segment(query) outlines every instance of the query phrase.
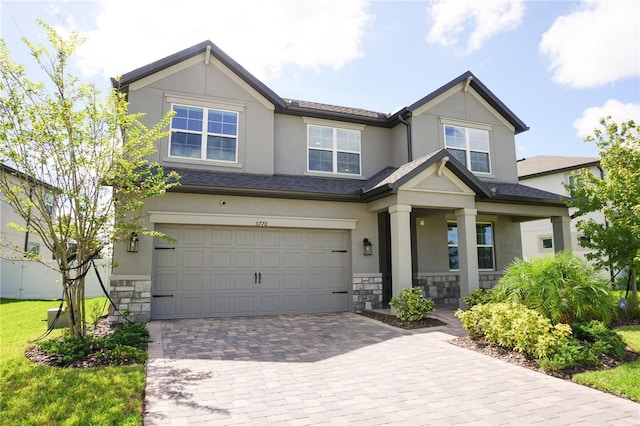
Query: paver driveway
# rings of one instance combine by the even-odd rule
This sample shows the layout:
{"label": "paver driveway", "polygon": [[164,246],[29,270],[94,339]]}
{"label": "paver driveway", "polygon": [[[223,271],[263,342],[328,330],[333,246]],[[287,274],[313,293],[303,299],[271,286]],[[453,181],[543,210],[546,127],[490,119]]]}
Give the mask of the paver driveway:
{"label": "paver driveway", "polygon": [[396,329],[352,313],[160,321],[150,323],[150,332],[155,342],[150,346],[145,403],[145,425],[176,425],[279,424],[294,425],[327,424],[359,424],[364,425],[395,424],[414,425],[451,424],[640,425],[640,404],[509,364],[447,343],[462,329],[450,312],[444,312],[450,326],[412,331]]}

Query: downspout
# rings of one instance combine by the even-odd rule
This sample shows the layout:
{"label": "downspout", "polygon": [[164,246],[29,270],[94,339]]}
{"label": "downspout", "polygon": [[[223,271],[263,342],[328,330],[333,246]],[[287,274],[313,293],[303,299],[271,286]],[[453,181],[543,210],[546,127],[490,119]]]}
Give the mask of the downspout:
{"label": "downspout", "polygon": [[407,145],[408,161],[406,162],[410,162],[413,161],[412,146],[411,128],[411,124],[405,120],[402,116],[402,114],[399,114],[398,117],[399,121],[406,126],[407,130]]}
{"label": "downspout", "polygon": [[[28,251],[29,235],[30,220],[31,216],[31,212],[29,212],[29,215],[26,220],[26,229],[24,243],[24,251],[26,257]],[[30,201],[31,200],[32,200],[33,187],[31,186],[30,185],[28,197]]]}

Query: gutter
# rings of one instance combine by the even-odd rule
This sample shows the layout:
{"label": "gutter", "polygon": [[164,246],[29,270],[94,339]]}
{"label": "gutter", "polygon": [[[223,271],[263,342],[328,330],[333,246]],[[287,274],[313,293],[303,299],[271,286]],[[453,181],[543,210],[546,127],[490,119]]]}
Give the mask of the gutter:
{"label": "gutter", "polygon": [[398,114],[398,119],[401,123],[405,125],[407,129],[407,149],[408,159],[407,163],[413,161],[412,145],[411,128],[411,124],[404,119],[401,112],[401,114]]}

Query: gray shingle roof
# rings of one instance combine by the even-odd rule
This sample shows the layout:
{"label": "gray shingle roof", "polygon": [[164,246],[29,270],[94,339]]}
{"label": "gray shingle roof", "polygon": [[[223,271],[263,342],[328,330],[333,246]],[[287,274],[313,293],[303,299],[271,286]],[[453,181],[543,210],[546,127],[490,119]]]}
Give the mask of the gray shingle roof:
{"label": "gray shingle roof", "polygon": [[557,156],[541,155],[518,160],[517,165],[519,178],[523,178],[579,169],[599,164],[599,157],[585,157]]}
{"label": "gray shingle roof", "polygon": [[527,126],[496,96],[478,79],[469,70],[409,106],[389,114],[355,108],[343,107],[307,101],[299,101],[287,102],[249,72],[212,42],[207,40],[122,75],[119,80],[112,79],[112,86],[126,93],[130,84],[192,57],[206,52],[216,58],[275,106],[276,112],[285,114],[309,116],[368,124],[384,127],[391,127],[398,124],[398,116],[408,114],[456,85],[466,81],[488,103],[501,115],[514,126],[516,134],[528,130]]}
{"label": "gray shingle roof", "polygon": [[[235,193],[244,195],[310,199],[335,200],[358,202],[365,202],[394,193],[408,180],[447,155],[446,150],[441,150],[406,164],[398,168],[388,167],[380,171],[367,180],[329,177],[282,175],[265,175],[173,168],[164,168],[168,171],[173,170],[180,174],[180,185],[173,191],[211,193]],[[510,202],[516,202],[562,204],[567,197],[515,183],[483,182],[469,172],[452,157],[445,165],[474,190],[480,199]]]}
{"label": "gray shingle roof", "polygon": [[395,169],[390,167],[382,170],[367,180],[357,179],[308,176],[278,175],[264,175],[174,168],[165,168],[166,171],[174,170],[181,176],[180,185],[174,190],[179,191],[191,191],[195,189],[200,192],[243,192],[279,195],[288,194],[302,198],[327,198],[359,200],[361,191],[365,191],[371,188],[379,181],[383,179]]}

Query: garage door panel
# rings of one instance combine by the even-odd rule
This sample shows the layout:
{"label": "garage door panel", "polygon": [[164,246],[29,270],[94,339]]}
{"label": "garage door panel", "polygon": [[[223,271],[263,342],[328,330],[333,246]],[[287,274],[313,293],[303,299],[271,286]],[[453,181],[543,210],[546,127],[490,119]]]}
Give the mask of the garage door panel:
{"label": "garage door panel", "polygon": [[256,283],[256,278],[255,273],[250,273],[240,272],[242,273],[237,273],[233,275],[233,284],[232,289],[241,290],[248,290],[252,291],[256,289],[257,284]]}
{"label": "garage door panel", "polygon": [[282,275],[281,273],[265,272],[261,272],[258,278],[259,282],[255,288],[256,291],[262,291],[277,290],[281,289]]}
{"label": "garage door panel", "polygon": [[178,312],[176,308],[176,299],[168,297],[166,298],[154,298],[152,305],[152,312],[154,315],[154,317],[164,318],[168,318],[176,316]]}
{"label": "garage door panel", "polygon": [[268,247],[279,248],[281,245],[281,231],[268,231],[264,231],[260,233],[261,246],[268,248]]}
{"label": "garage door panel", "polygon": [[281,252],[261,252],[260,255],[260,261],[258,265],[256,265],[259,269],[266,268],[282,268],[281,261]]}
{"label": "garage door panel", "polygon": [[216,250],[212,250],[210,257],[210,266],[213,268],[228,268],[232,267],[232,257],[229,251]]}
{"label": "garage door panel", "polygon": [[281,297],[278,293],[273,295],[264,295],[258,296],[259,302],[260,312],[267,314],[271,313],[272,314],[276,314],[282,312],[281,303]]}
{"label": "garage door panel", "polygon": [[256,266],[255,257],[256,253],[252,251],[240,251],[235,253],[235,260],[234,265],[238,268],[254,268],[254,270]]}
{"label": "garage door panel", "polygon": [[165,273],[161,274],[156,274],[155,285],[156,290],[162,292],[169,291],[173,291],[177,290],[178,277],[176,273]]}
{"label": "garage door panel", "polygon": [[203,291],[203,274],[183,274],[181,278],[182,282],[182,290],[187,291]]}
{"label": "garage door panel", "polygon": [[282,274],[282,284],[283,282],[282,288],[286,290],[297,290],[295,289],[302,290],[304,282],[303,281],[303,274],[300,272],[288,272]]}
{"label": "garage door panel", "polygon": [[231,290],[232,286],[233,276],[229,273],[212,273],[208,276],[209,282],[209,288],[213,291],[218,291]]}
{"label": "garage door panel", "polygon": [[174,250],[162,250],[160,251],[156,251],[157,261],[157,267],[161,267],[174,268],[178,266],[178,253]]}
{"label": "garage door panel", "polygon": [[307,273],[307,287],[311,289],[322,289],[326,288],[326,284],[325,273],[323,270],[318,272],[311,272]]}
{"label": "garage door panel", "polygon": [[172,243],[156,241],[156,247],[167,248],[155,251],[154,268],[153,295],[171,294],[175,297],[152,298],[152,318],[223,316],[346,311],[349,295],[344,293],[347,289],[348,255],[344,252],[347,247],[347,231],[248,228],[215,226],[161,225],[157,230],[176,237],[177,241]]}
{"label": "garage door panel", "polygon": [[311,251],[307,253],[307,266],[311,268],[322,268],[326,266],[326,262],[327,252],[325,251]]}
{"label": "garage door panel", "polygon": [[242,295],[237,295],[233,297],[234,308],[233,313],[239,315],[250,315],[255,313],[256,311],[254,307],[254,295],[248,295],[240,296]]}
{"label": "garage door panel", "polygon": [[210,230],[209,229],[209,233],[211,240],[210,244],[215,247],[221,246],[226,247],[232,246],[233,242],[233,232],[229,229],[218,228],[214,228]]}
{"label": "garage door panel", "polygon": [[182,244],[190,246],[204,246],[206,232],[203,228],[199,227],[194,228],[185,228],[182,235],[181,242]]}
{"label": "garage door panel", "polygon": [[255,230],[235,230],[235,244],[238,246],[246,246],[255,247],[256,239]]}
{"label": "garage door panel", "polygon": [[232,298],[229,296],[212,296],[208,298],[209,302],[209,313],[212,315],[230,315],[233,313],[231,309],[232,303]]}
{"label": "garage door panel", "polygon": [[207,313],[203,308],[204,301],[200,294],[195,296],[183,296],[179,298],[179,308],[181,313],[188,316],[200,316]]}

